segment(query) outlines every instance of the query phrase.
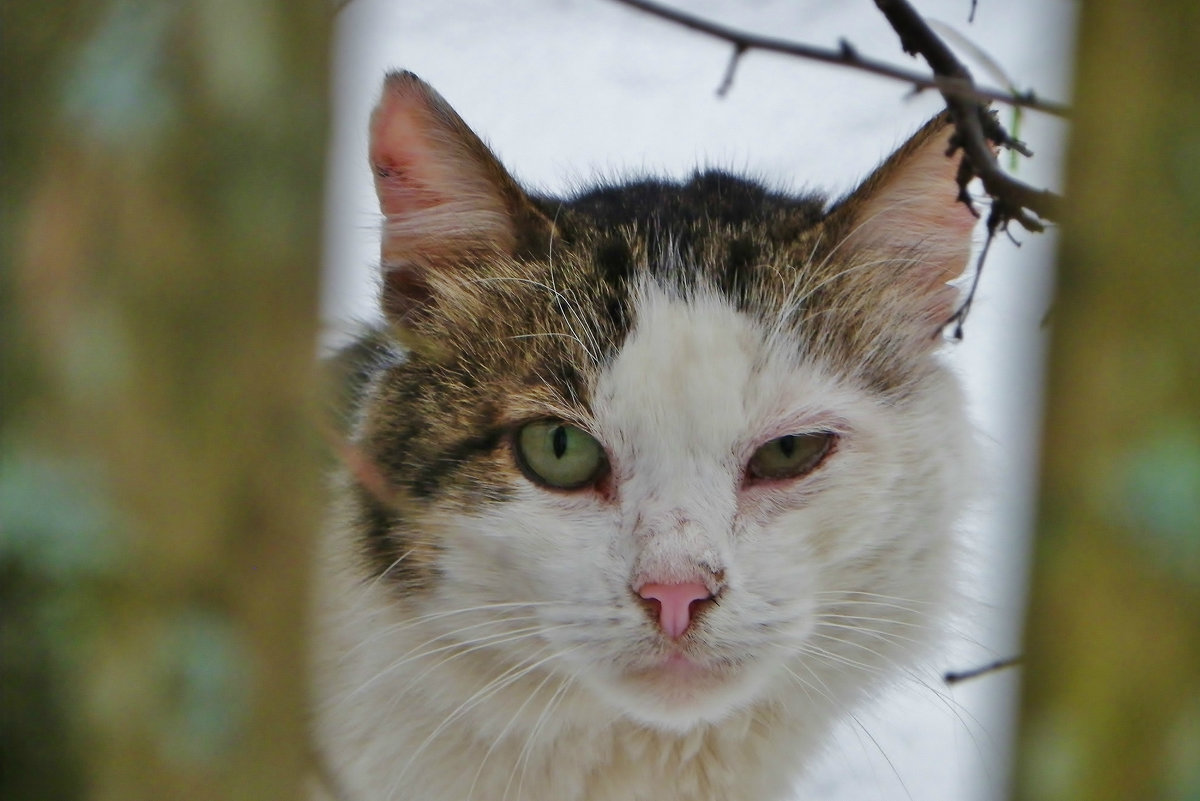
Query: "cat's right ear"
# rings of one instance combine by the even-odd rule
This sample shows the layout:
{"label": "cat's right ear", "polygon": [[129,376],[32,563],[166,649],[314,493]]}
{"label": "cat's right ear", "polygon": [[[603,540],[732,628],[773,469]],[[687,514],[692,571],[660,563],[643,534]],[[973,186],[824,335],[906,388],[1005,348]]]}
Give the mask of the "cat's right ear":
{"label": "cat's right ear", "polygon": [[397,72],[385,77],[381,98],[371,118],[369,156],[384,223],[381,242],[383,311],[391,322],[403,325],[437,302],[440,294],[471,278],[478,266],[497,256],[547,241],[552,226],[489,150],[438,93],[410,72]]}

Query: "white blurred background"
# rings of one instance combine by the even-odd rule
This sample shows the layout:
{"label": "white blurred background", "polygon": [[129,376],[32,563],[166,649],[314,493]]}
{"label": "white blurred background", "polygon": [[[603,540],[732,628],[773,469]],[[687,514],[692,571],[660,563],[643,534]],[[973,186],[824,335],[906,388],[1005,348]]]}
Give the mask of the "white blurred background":
{"label": "white blurred background", "polygon": [[[650,172],[683,177],[700,164],[739,170],[781,188],[822,190],[833,198],[845,192],[942,105],[933,92],[912,96],[908,86],[850,70],[751,51],[742,59],[727,97],[715,96],[730,56],[730,46],[605,0],[443,0],[419,3],[395,0],[352,0],[339,14],[334,57],[334,115],[327,211],[324,322],[330,339],[373,317],[379,219],[366,158],[366,123],[386,70],[411,69],[434,86],[487,142],[516,177],[535,190],[562,194],[602,176]],[[959,614],[954,641],[927,674],[915,675],[845,725],[797,790],[797,797],[836,801],[991,801],[1007,797],[1009,753],[1018,674],[1012,670],[951,687],[938,674],[1018,654],[1040,407],[1044,317],[1049,304],[1054,234],[1033,235],[1014,229],[1020,248],[1003,238],[994,244],[962,342],[946,351],[965,379],[985,458],[981,491],[969,521],[973,555],[967,590],[973,602]],[[968,22],[971,0],[915,0],[917,8],[985,51],[1007,74],[994,76],[961,50],[982,85],[1012,84],[1048,98],[1067,100],[1075,3],[1068,0],[979,0],[973,23]],[[865,55],[917,70],[924,65],[905,56],[883,17],[868,0],[674,0],[674,7],[750,31],[834,48],[843,37]],[[1065,125],[1044,115],[1025,113],[1017,133],[1037,154],[1018,165],[1018,178],[1059,190]]]}

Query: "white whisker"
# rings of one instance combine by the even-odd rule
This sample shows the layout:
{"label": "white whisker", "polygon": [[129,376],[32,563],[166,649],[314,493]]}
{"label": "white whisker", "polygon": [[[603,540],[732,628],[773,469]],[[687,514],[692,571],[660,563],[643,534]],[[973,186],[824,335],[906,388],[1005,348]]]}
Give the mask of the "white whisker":
{"label": "white whisker", "polygon": [[[858,633],[886,642],[892,643],[903,642],[919,647],[925,644],[913,638],[882,630],[859,625],[852,625],[836,622],[824,617],[820,622],[814,635],[827,637],[831,639],[838,639],[831,635],[820,631],[821,627],[836,629]],[[866,646],[851,642],[851,644],[866,648]]]}
{"label": "white whisker", "polygon": [[[386,795],[389,799],[393,797],[404,776],[421,754],[447,727],[481,703],[550,661],[560,658],[574,649],[568,649],[553,653],[531,663],[527,660],[508,670],[486,684],[466,699],[437,726],[414,752],[396,776]],[[546,648],[542,647],[531,658],[545,652]]]}
{"label": "white whisker", "polygon": [[[574,675],[565,678],[546,705],[529,734],[515,765],[521,765],[521,772],[517,792],[518,800],[522,795],[525,776],[532,750],[532,745],[548,718],[558,707],[569,689],[574,682]],[[511,783],[511,775],[505,790],[505,798],[507,795],[508,787]]]}
{"label": "white whisker", "polygon": [[554,677],[554,673],[547,673],[529,694],[525,701],[521,703],[484,754],[476,771],[468,792],[467,801],[472,799],[480,776],[488,760],[493,752],[503,741],[524,710],[550,679]]}
{"label": "white whisker", "polygon": [[347,697],[352,698],[360,694],[381,679],[409,663],[446,651],[453,651],[450,657],[446,658],[427,668],[414,679],[414,683],[433,670],[451,660],[456,659],[481,649],[535,637],[556,629],[568,627],[570,624],[549,627],[535,626],[488,635],[463,642],[452,643],[422,652],[405,656],[393,662],[363,683]]}

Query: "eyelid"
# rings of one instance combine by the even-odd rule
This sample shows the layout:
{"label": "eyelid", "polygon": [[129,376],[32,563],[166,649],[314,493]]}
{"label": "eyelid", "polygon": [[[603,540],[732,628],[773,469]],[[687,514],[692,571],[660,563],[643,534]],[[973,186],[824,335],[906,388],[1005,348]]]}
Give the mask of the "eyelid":
{"label": "eyelid", "polygon": [[781,418],[773,425],[760,431],[754,439],[747,441],[747,445],[742,449],[747,459],[760,448],[768,443],[786,436],[805,436],[815,434],[832,434],[837,442],[849,438],[853,433],[853,428],[845,418],[832,413],[813,413],[809,412]]}
{"label": "eyelid", "polygon": [[580,429],[594,438],[601,441],[595,430],[594,422],[590,416],[568,409],[538,403],[519,410],[515,413],[507,413],[502,416],[499,426],[515,433],[529,424],[540,422],[549,422],[562,423]]}

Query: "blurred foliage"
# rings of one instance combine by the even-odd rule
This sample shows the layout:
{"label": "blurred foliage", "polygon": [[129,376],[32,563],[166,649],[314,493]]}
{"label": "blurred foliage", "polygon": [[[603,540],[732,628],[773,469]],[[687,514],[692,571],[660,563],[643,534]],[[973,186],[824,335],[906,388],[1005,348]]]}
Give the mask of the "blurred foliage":
{"label": "blurred foliage", "polygon": [[0,797],[17,799],[295,799],[306,768],[304,634],[309,537],[321,509],[317,461],[313,356],[326,104],[328,6],[321,0],[195,0],[187,2],[49,0],[5,2],[0,23],[0,131],[5,177],[0,209],[0,574],[2,697],[0,701]]}
{"label": "blurred foliage", "polygon": [[1195,801],[1200,798],[1200,322],[1200,92],[1200,6],[1188,0],[1172,0],[1150,6],[1130,0],[1102,0],[1081,5],[1075,121],[1067,187],[1073,210],[1064,227],[1049,379],[1040,526],[1028,627],[1028,654],[1017,796],[1032,801]]}

